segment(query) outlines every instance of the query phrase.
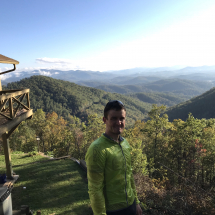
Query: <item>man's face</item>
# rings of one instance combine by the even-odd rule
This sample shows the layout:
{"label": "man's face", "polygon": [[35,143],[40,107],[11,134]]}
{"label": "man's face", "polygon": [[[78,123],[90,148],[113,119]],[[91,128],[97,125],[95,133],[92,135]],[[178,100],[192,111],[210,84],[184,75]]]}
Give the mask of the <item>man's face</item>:
{"label": "man's face", "polygon": [[110,136],[114,135],[118,135],[122,133],[124,129],[125,125],[125,123],[126,111],[124,109],[117,111],[112,109],[108,111],[108,115],[107,118],[103,117],[103,120],[106,125],[106,134]]}

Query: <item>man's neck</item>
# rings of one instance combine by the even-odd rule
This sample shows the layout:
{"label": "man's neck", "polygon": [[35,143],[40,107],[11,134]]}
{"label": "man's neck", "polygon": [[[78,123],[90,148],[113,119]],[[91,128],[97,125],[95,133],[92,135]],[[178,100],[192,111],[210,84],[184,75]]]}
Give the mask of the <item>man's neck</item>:
{"label": "man's neck", "polygon": [[120,135],[112,135],[108,134],[105,132],[104,134],[109,137],[109,138],[114,140],[114,141],[119,143],[120,141]]}

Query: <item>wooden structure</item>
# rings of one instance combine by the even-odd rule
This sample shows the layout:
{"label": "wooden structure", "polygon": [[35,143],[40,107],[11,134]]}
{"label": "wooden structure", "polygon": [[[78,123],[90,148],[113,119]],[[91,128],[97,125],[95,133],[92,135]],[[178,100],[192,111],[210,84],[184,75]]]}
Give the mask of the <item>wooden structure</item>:
{"label": "wooden structure", "polygon": [[[0,136],[2,136],[4,152],[6,165],[6,174],[8,179],[13,179],[11,160],[9,144],[9,140],[8,139],[9,137],[12,133],[19,125],[23,120],[31,118],[33,114],[33,110],[31,109],[30,108],[29,89],[7,90],[2,90],[1,82],[1,78],[0,80]],[[0,73],[0,76],[6,73],[13,72],[16,68],[16,64],[19,64],[19,62],[15,60],[2,55],[0,55],[0,63],[9,64],[13,64],[14,68],[10,70],[3,72]]]}

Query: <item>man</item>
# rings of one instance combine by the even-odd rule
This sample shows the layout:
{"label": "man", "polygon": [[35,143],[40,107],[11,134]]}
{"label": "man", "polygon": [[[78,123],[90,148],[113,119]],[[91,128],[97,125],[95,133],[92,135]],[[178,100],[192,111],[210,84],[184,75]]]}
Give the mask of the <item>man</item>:
{"label": "man", "polygon": [[126,110],[122,102],[115,100],[107,103],[105,107],[103,120],[106,125],[105,133],[91,144],[86,155],[87,172],[89,195],[94,215],[141,215],[142,211],[139,205],[139,201],[137,197],[133,176],[131,166],[131,160],[130,153],[131,149],[128,142],[119,135],[123,132],[125,126]]}

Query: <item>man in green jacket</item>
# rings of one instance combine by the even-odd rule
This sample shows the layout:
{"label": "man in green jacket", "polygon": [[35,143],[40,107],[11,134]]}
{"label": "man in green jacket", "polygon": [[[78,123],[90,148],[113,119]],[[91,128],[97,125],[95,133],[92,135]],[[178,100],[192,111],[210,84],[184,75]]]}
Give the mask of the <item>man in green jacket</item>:
{"label": "man in green jacket", "polygon": [[114,100],[107,103],[105,107],[103,120],[106,125],[105,133],[91,144],[87,152],[86,157],[88,184],[89,195],[94,215],[141,215],[142,211],[139,205],[139,201],[137,197],[131,165],[131,159],[130,155],[131,149],[128,142],[119,135],[123,132],[125,126],[126,110],[124,104],[118,100]]}

